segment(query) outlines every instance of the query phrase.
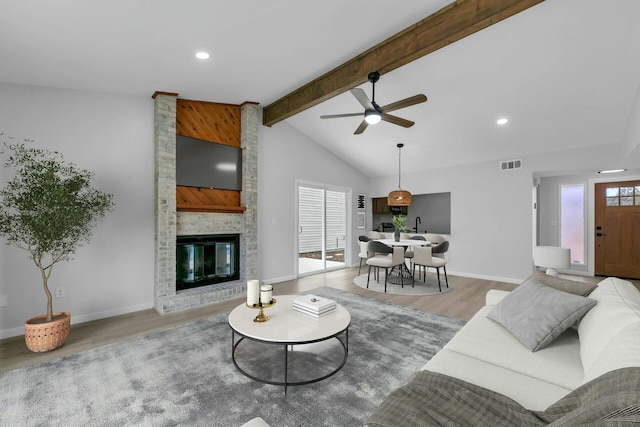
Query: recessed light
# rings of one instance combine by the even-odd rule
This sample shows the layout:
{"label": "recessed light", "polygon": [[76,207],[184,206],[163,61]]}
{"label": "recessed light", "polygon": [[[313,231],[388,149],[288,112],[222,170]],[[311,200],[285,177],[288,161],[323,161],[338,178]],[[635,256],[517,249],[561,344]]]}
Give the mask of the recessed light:
{"label": "recessed light", "polygon": [[499,125],[506,125],[504,124],[508,123],[508,119],[506,118],[501,118],[499,119],[498,119],[496,123]]}
{"label": "recessed light", "polygon": [[598,172],[598,173],[605,174],[614,173],[618,173],[626,171],[628,169],[613,169],[611,170],[603,170]]}
{"label": "recessed light", "polygon": [[210,54],[206,52],[202,51],[198,52],[194,55],[199,59],[208,59],[210,56]]}

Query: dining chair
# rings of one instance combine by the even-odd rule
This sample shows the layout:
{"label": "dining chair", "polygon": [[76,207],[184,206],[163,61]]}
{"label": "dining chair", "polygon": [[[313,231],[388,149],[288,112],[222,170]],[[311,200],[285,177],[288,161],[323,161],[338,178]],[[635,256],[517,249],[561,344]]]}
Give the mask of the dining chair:
{"label": "dining chair", "polygon": [[446,240],[436,245],[432,246],[432,252],[433,256],[441,258],[445,258],[444,254],[448,251],[449,247],[449,241]]}
{"label": "dining chair", "polygon": [[385,271],[384,292],[387,290],[387,281],[390,271],[397,267],[400,268],[402,264],[404,264],[404,247],[390,247],[378,241],[368,241],[367,251],[375,255],[369,258],[368,258],[366,262],[369,267],[367,281],[367,289],[369,286],[371,268],[374,267],[374,276],[377,271],[377,277],[375,280],[379,281],[379,269],[384,267]]}
{"label": "dining chair", "polygon": [[[358,275],[359,277],[361,270],[361,268],[363,261],[368,259],[372,256],[374,255],[374,254],[368,251],[368,240],[360,240],[359,243],[360,252],[359,253],[360,262],[359,266]],[[366,239],[366,236],[359,236],[361,237],[365,237]]]}
{"label": "dining chair", "polygon": [[[409,247],[405,252],[405,259],[409,259],[410,263],[410,268],[412,264],[412,260],[414,256],[413,248]],[[411,237],[410,236],[410,240],[420,240],[424,241],[428,240],[423,236],[421,235],[415,235]]]}
{"label": "dining chair", "polygon": [[386,238],[385,234],[381,232],[373,231],[367,231],[366,236],[367,237],[373,240],[378,239],[382,239]]}
{"label": "dining chair", "polygon": [[436,268],[439,288],[440,293],[442,291],[439,270],[443,267],[447,289],[448,287],[448,279],[446,271],[446,267],[447,261],[442,258],[432,256],[432,247],[425,246],[414,247],[414,252],[412,272],[415,278],[415,267],[418,266],[420,272],[420,267],[423,267],[423,282],[426,282],[426,268],[431,267]]}

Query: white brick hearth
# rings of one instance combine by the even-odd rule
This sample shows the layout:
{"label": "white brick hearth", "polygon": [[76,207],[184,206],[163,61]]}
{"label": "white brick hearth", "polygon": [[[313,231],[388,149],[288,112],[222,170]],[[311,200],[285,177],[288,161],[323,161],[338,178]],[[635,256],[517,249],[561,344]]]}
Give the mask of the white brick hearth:
{"label": "white brick hearth", "polygon": [[[246,103],[241,106],[241,140],[243,168],[241,203],[247,209],[243,214],[176,212],[175,146],[176,142],[176,95],[158,93],[155,97],[154,119],[155,125],[154,149],[155,163],[155,287],[155,309],[162,314],[183,310],[244,295],[246,291],[246,279],[257,278],[257,225],[258,105],[253,103]],[[176,292],[176,237],[186,235],[236,234],[240,234],[240,280],[210,285]]]}

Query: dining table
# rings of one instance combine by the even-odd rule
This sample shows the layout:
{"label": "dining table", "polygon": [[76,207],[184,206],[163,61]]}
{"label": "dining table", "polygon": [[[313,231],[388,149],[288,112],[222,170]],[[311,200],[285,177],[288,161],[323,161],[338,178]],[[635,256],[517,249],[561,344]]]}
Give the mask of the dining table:
{"label": "dining table", "polygon": [[[399,269],[392,269],[387,279],[389,283],[404,285],[406,281],[413,286],[413,275],[404,262]],[[397,241],[393,238],[388,238],[384,239],[375,239],[378,241],[390,247],[399,246],[404,247],[405,251],[409,248],[417,246],[431,246],[431,242],[426,240],[410,239],[401,239]]]}

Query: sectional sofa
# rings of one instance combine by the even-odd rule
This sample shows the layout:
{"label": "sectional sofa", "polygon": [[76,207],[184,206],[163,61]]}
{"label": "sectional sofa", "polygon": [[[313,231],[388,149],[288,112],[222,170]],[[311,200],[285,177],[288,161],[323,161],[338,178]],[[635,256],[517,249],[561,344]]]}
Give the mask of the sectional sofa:
{"label": "sectional sofa", "polygon": [[512,292],[492,290],[486,294],[486,305],[456,334],[452,340],[403,386],[391,393],[367,421],[367,427],[450,425],[580,425],[592,423],[618,422],[620,426],[640,421],[640,291],[630,282],[610,277],[595,285],[554,278],[538,271]]}

